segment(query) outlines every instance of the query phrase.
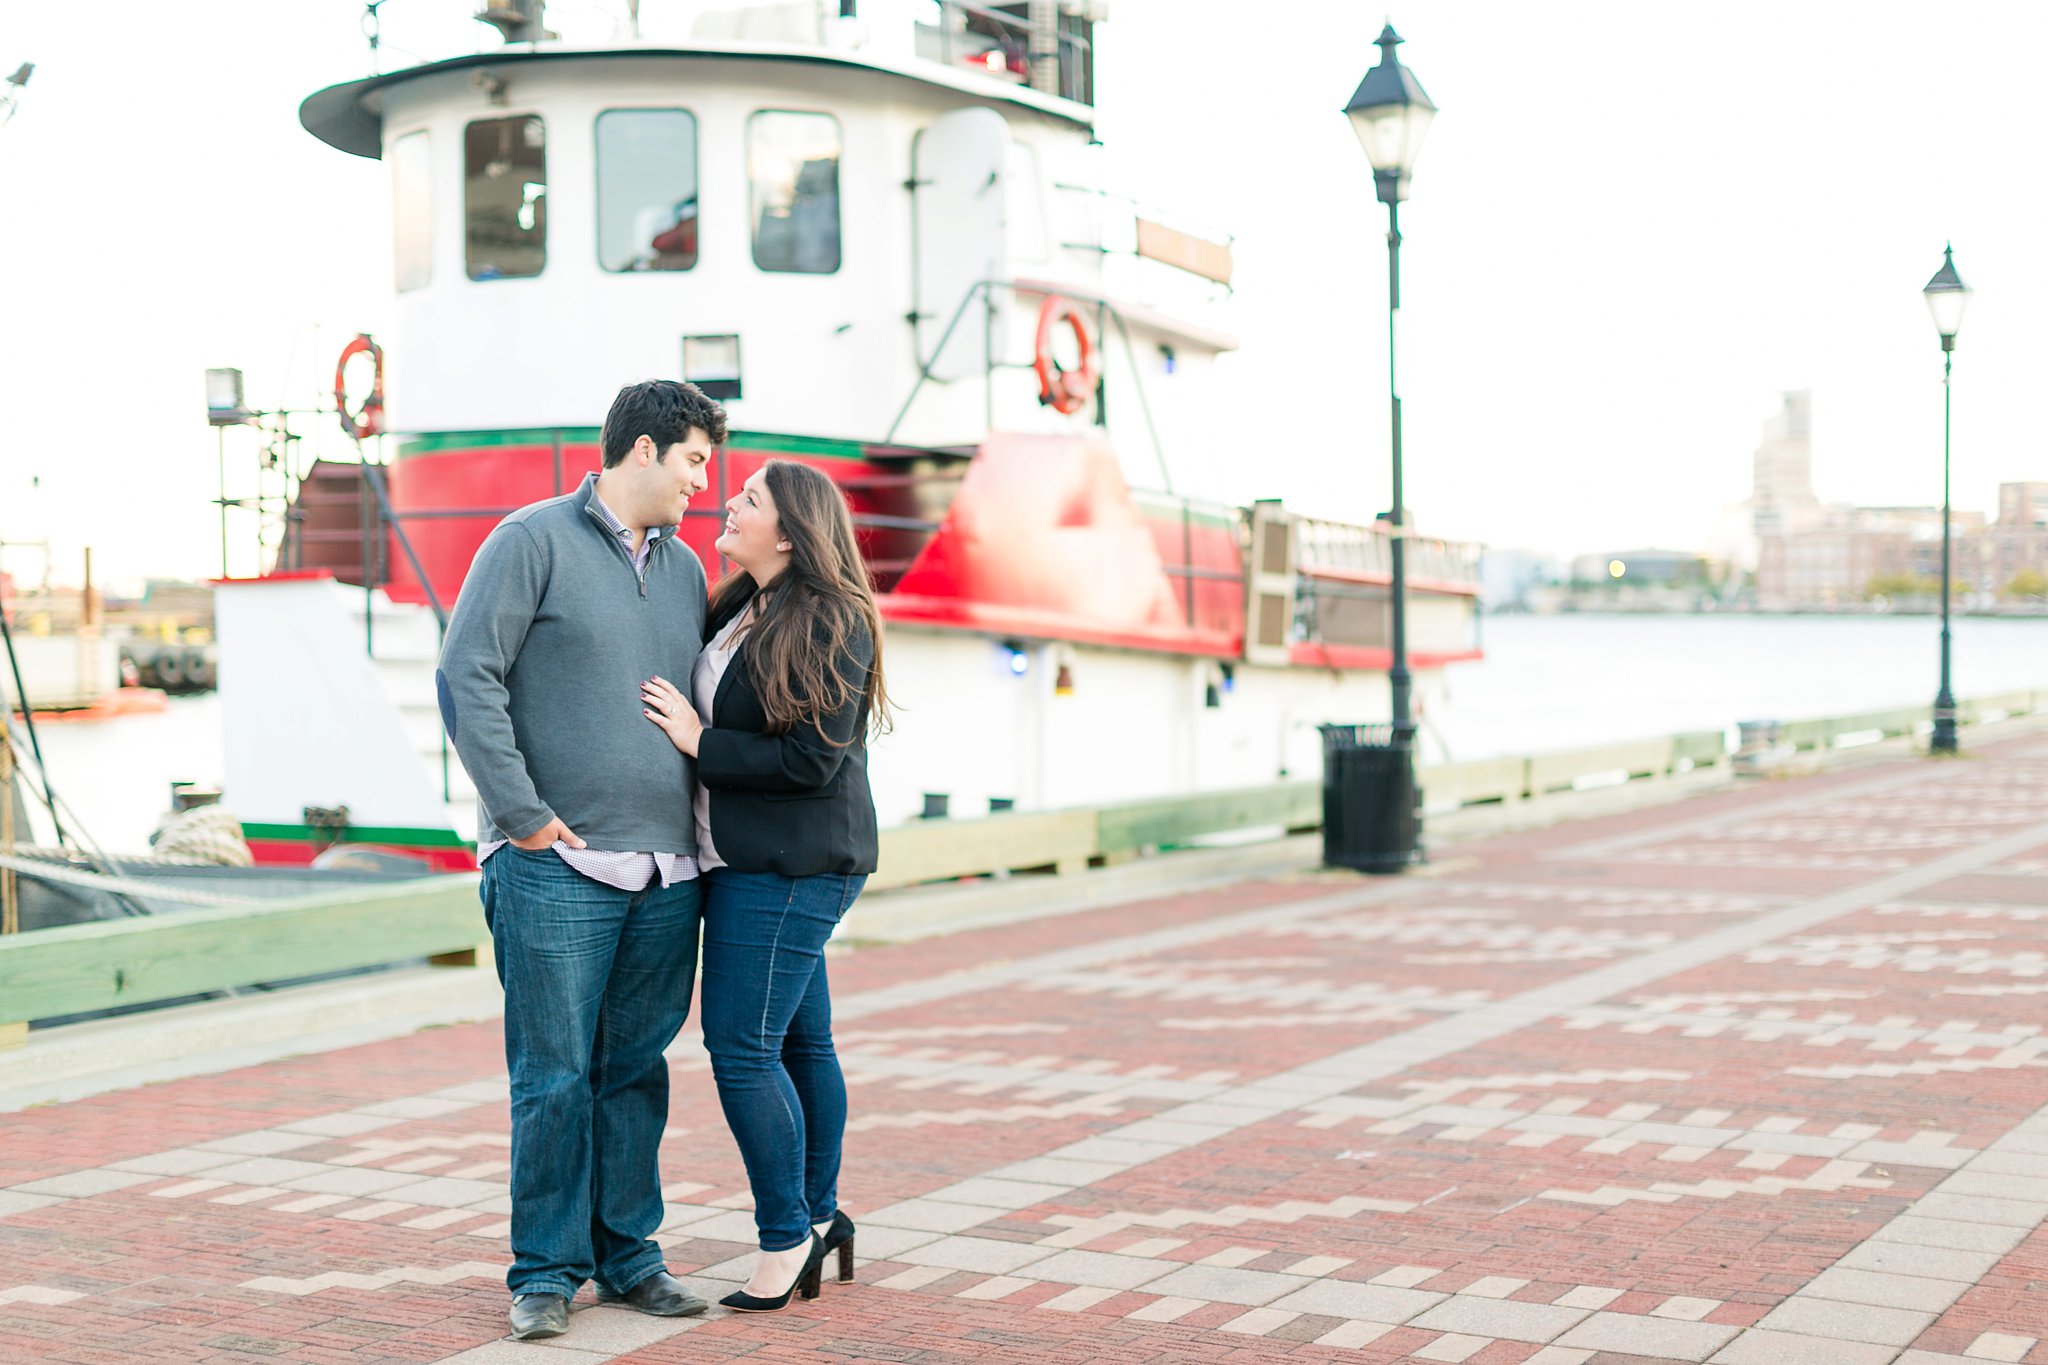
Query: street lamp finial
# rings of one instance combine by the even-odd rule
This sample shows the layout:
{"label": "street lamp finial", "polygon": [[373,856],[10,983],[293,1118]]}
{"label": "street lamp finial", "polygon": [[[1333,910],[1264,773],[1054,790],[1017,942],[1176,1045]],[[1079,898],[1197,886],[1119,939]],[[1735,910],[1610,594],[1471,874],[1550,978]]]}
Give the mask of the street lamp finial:
{"label": "street lamp finial", "polygon": [[1416,154],[1435,109],[1412,72],[1400,63],[1396,50],[1403,40],[1389,21],[1375,41],[1380,49],[1379,63],[1368,71],[1345,109],[1374,168],[1376,192],[1381,201],[1391,204],[1406,198],[1406,187]]}
{"label": "street lamp finial", "polygon": [[1944,251],[1944,264],[1922,290],[1930,308],[1945,351],[1953,350],[1955,339],[1970,291],[1954,267],[1952,245],[1946,245]]}

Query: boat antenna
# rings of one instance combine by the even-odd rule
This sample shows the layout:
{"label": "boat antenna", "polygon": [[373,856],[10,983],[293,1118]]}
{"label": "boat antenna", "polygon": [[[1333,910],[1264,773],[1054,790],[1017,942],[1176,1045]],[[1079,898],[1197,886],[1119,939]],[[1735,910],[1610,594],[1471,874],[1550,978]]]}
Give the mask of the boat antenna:
{"label": "boat antenna", "polygon": [[[15,794],[19,786],[15,777],[10,732],[0,727],[0,859],[11,858],[15,850]],[[15,871],[0,860],[0,936],[19,932],[18,888]]]}
{"label": "boat antenna", "polygon": [[370,51],[372,72],[376,71],[379,65],[379,54],[381,42],[381,18],[379,11],[386,0],[365,0],[362,27]]}
{"label": "boat antenna", "polygon": [[21,96],[35,69],[34,63],[24,62],[10,75],[6,78],[4,90],[0,90],[0,126],[5,126],[11,119],[16,111]]}
{"label": "boat antenna", "polygon": [[[32,706],[23,686],[21,671],[10,628],[4,611],[0,611],[0,642],[4,644],[14,684],[14,697],[21,707],[24,725],[36,763],[41,784],[50,813],[57,840],[60,845],[66,841],[55,795],[50,787],[47,767],[40,746],[34,723]],[[0,707],[0,719],[6,719],[6,707]]]}

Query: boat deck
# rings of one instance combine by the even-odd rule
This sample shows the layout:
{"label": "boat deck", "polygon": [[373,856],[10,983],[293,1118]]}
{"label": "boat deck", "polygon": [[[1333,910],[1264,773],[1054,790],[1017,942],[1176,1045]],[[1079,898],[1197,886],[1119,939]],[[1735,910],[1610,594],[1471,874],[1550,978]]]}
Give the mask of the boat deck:
{"label": "boat deck", "polygon": [[[2030,721],[1978,732],[1962,762],[1882,761],[1454,848],[1418,876],[1376,881],[1310,871],[851,953],[833,961],[840,1041],[854,1097],[843,1196],[859,1226],[860,1280],[779,1315],[656,1320],[580,1300],[570,1334],[544,1348],[504,1343],[507,1115],[498,1026],[474,1024],[0,1116],[0,1358],[80,1362],[708,1361],[1464,1361],[1484,1364],[2048,1362],[2048,1042],[2040,1023],[2048,962],[2048,730]],[[675,1046],[666,1248],[671,1267],[715,1298],[741,1276],[752,1237],[745,1182],[694,1029]]]}

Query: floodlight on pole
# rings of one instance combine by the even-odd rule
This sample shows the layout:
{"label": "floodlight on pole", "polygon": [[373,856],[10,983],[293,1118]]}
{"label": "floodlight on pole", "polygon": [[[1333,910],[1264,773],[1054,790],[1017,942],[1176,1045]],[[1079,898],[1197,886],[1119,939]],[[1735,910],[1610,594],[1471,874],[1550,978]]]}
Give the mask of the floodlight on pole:
{"label": "floodlight on pole", "polygon": [[216,501],[218,509],[222,559],[221,578],[229,577],[227,509],[232,505],[242,505],[226,495],[224,430],[229,426],[253,423],[258,415],[246,406],[243,372],[235,367],[216,367],[205,370],[205,389],[209,424],[216,430],[218,494]]}
{"label": "floodlight on pole", "polygon": [[18,108],[19,100],[35,70],[34,63],[24,62],[19,65],[15,71],[6,78],[4,90],[0,90],[0,127],[9,122]]}

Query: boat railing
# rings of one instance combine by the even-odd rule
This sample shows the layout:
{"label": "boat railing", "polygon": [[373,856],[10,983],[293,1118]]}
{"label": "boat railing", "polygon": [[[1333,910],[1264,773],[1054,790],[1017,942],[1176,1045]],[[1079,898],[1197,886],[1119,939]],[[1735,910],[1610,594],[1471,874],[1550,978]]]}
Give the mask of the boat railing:
{"label": "boat railing", "polygon": [[[1391,579],[1393,538],[1390,523],[1378,522],[1368,526],[1302,517],[1296,518],[1299,568],[1305,575],[1380,581]],[[1406,535],[1406,575],[1431,584],[1477,587],[1481,547],[1475,544],[1413,535]]]}
{"label": "boat railing", "polygon": [[966,460],[952,457],[940,467],[915,467],[881,473],[835,474],[834,478],[847,497],[853,523],[874,590],[878,593],[890,592],[943,524],[944,514],[961,479]]}
{"label": "boat railing", "polygon": [[[984,331],[983,356],[994,356],[993,333],[995,322],[994,291],[1044,293],[1050,286],[1026,286],[1009,279],[989,278],[972,282],[964,291],[928,359],[920,359],[919,373],[888,429],[882,444],[892,444],[927,382],[948,383],[935,377],[934,368],[972,305],[980,298],[985,304],[982,323]],[[1131,342],[1127,322],[1114,302],[1103,295],[1082,289],[1060,286],[1057,291],[1072,301],[1092,306],[1096,310],[1095,329],[1098,335],[1106,335],[1103,321],[1113,322],[1132,383],[1131,387],[1141,412],[1165,490],[1171,493],[1171,475]],[[999,366],[991,362],[983,364],[985,429],[995,430],[995,374]]]}
{"label": "boat railing", "polygon": [[[1131,278],[1144,280],[1153,294],[1171,289],[1183,306],[1196,310],[1232,296],[1234,234],[1179,210],[1147,202],[1128,194],[1096,186],[1055,179],[1050,186],[1073,210],[1062,215],[1063,235],[1058,245],[1064,250],[1095,253],[1105,259],[1127,263],[1125,268],[1151,272]],[[1167,304],[1167,298],[1152,298],[1153,304]]]}
{"label": "boat railing", "polygon": [[[1180,534],[1179,562],[1163,557],[1162,571],[1176,582],[1186,625],[1198,625],[1198,589],[1202,583],[1227,583],[1240,595],[1246,582],[1245,557],[1249,543],[1242,509],[1222,504],[1210,503],[1166,490],[1132,490],[1138,503],[1164,504],[1178,523]],[[1198,520],[1230,526],[1234,553],[1234,567],[1223,568],[1196,562],[1194,529]]]}
{"label": "boat railing", "polygon": [[[1061,14],[1054,52],[1047,52],[1035,40],[1029,18],[963,0],[941,0],[938,25],[917,24],[917,55],[952,68],[967,63],[983,74],[1034,88],[1081,104],[1093,104],[1093,53],[1085,22]],[[1042,83],[1034,78],[1034,64],[1049,59],[1056,60],[1056,68],[1043,73],[1049,78]]]}
{"label": "boat railing", "polygon": [[[1060,285],[1060,292],[1071,300],[1094,308],[1097,334],[1106,336],[1112,326],[1125,361],[1125,372],[1132,376],[1131,388],[1144,422],[1162,486],[1148,495],[1175,503],[1181,523],[1181,562],[1166,562],[1164,571],[1181,583],[1181,605],[1188,625],[1197,623],[1197,585],[1205,580],[1243,584],[1241,542],[1236,569],[1226,570],[1194,563],[1194,524],[1201,512],[1195,501],[1176,493],[1172,486],[1171,472],[1134,351],[1127,322],[1116,303],[1101,294]],[[920,361],[920,371],[882,442],[891,445],[927,383],[948,383],[936,377],[933,369],[976,300],[991,304],[997,290],[1041,293],[1052,286],[1024,285],[1012,280],[989,278],[968,285],[932,350],[930,359]],[[984,365],[984,417],[987,430],[995,429],[995,375],[998,365]],[[993,354],[994,306],[984,307],[984,355]],[[1216,509],[1213,514],[1234,524],[1240,519],[1237,509]]]}
{"label": "boat railing", "polygon": [[[361,476],[375,499],[375,520],[388,524],[391,536],[399,546],[424,593],[435,620],[437,650],[447,631],[448,615],[407,533],[403,518],[392,505],[380,465],[364,459]],[[453,798],[452,761],[447,733],[444,727],[439,734],[439,762],[442,799],[445,803]],[[382,550],[384,536],[379,533],[370,536],[365,543],[365,565]],[[371,645],[374,616],[373,603],[366,601],[365,612],[366,649]],[[365,573],[366,579],[374,583],[377,575]],[[375,590],[366,586],[366,595]]]}
{"label": "boat railing", "polygon": [[[364,443],[357,442],[357,486],[367,497],[358,496],[358,574],[364,594],[363,612],[365,653],[376,658],[376,594],[389,580],[387,544],[395,543],[418,583],[435,621],[437,649],[447,630],[449,615],[406,529],[406,520],[452,516],[503,516],[504,512],[461,510],[398,511],[391,500],[382,463],[374,459]],[[287,526],[279,545],[278,570],[299,569],[308,533],[304,527],[305,512],[296,508],[296,494],[286,513]],[[443,800],[451,799],[453,789],[451,748],[444,731],[439,737],[439,770]]]}
{"label": "boat railing", "polygon": [[688,25],[685,31],[692,41],[816,44],[825,42],[829,11],[823,0],[697,0],[676,7],[668,17]]}
{"label": "boat railing", "polygon": [[[445,634],[448,622],[448,614],[423,566],[404,525],[405,515],[397,512],[390,499],[380,466],[366,461],[363,466],[364,480],[374,496],[378,517],[389,525],[390,531],[419,582],[436,621],[438,632]],[[374,543],[365,553],[376,553]]]}

